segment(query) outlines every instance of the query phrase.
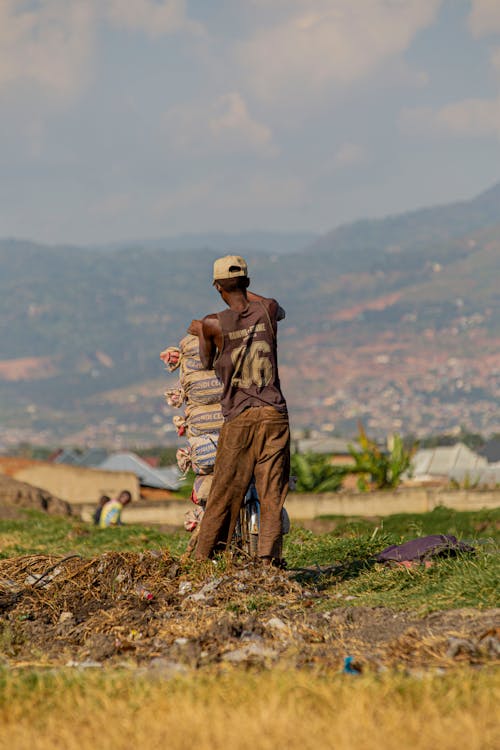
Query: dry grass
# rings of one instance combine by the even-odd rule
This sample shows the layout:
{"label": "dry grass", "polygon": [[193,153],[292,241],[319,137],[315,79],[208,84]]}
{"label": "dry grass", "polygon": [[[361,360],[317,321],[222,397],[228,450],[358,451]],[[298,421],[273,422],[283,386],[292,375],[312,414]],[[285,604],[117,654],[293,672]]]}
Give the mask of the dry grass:
{"label": "dry grass", "polygon": [[21,544],[23,539],[23,536],[21,532],[8,532],[4,533],[0,533],[0,555],[9,550],[15,548],[15,546]]}
{"label": "dry grass", "polygon": [[3,673],[0,708],[0,747],[12,750],[96,750],[141,748],[174,750],[195,747],[199,750],[261,750],[319,748],[370,750],[382,746],[387,750],[428,750],[433,747],[448,750],[466,746],[468,750],[492,750],[500,746],[500,733],[496,717],[500,688],[499,673],[465,670],[450,676],[428,675],[419,679],[398,674],[350,676],[335,674],[329,677],[296,672],[251,673],[233,672],[200,676],[193,674],[170,680],[153,679],[136,673],[73,674]]}

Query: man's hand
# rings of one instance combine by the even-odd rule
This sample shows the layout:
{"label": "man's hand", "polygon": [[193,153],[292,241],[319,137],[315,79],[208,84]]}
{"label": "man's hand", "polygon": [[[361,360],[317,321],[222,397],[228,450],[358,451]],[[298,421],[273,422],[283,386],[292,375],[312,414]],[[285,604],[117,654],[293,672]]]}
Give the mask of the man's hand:
{"label": "man's hand", "polygon": [[189,334],[199,337],[201,337],[200,336],[202,332],[202,322],[203,321],[194,319],[191,323],[187,330]]}

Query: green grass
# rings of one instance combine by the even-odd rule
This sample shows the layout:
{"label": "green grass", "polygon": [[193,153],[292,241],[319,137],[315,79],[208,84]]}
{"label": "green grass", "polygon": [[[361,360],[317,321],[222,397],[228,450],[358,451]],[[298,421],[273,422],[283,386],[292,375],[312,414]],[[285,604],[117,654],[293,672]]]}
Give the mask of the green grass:
{"label": "green grass", "polygon": [[136,552],[167,547],[175,557],[185,551],[188,539],[187,533],[182,530],[172,533],[164,533],[148,527],[129,525],[107,529],[98,529],[79,520],[50,516],[41,512],[28,510],[23,512],[23,519],[0,521],[0,558],[32,554],[63,555],[75,553],[85,556],[97,555],[109,551],[125,551]]}
{"label": "green grass", "polygon": [[[312,584],[327,595],[335,595],[319,606],[331,606],[332,601],[338,606],[346,606],[345,596],[355,597],[347,600],[353,606],[386,606],[398,609],[413,609],[423,613],[440,609],[457,608],[469,606],[483,608],[499,606],[500,596],[500,558],[497,545],[500,534],[500,509],[471,512],[460,512],[445,508],[438,508],[427,514],[400,514],[387,517],[377,522],[358,518],[328,517],[336,526],[331,532],[318,535],[304,529],[295,527],[285,541],[285,555],[290,567],[335,566],[330,574],[311,578]],[[372,556],[391,544],[399,544],[412,538],[435,533],[453,534],[460,539],[466,539],[477,549],[473,555],[464,554],[448,559],[434,559],[431,568],[419,566],[411,570],[401,567],[387,567],[373,563]]]}
{"label": "green grass", "polygon": [[[382,606],[397,609],[412,609],[423,614],[433,611],[466,607],[487,608],[499,606],[500,576],[499,553],[487,553],[482,550],[472,556],[436,560],[429,570],[421,566],[413,570],[377,566],[363,570],[361,574],[344,579],[335,585],[335,592],[343,596],[354,596],[355,600],[349,600],[350,604],[366,606]],[[340,597],[339,604],[345,604]]]}
{"label": "green grass", "polygon": [[398,536],[398,542],[419,536],[438,533],[452,534],[461,539],[471,539],[481,537],[492,538],[500,542],[500,508],[467,512],[457,511],[440,505],[431,512],[420,514],[396,514],[382,518],[376,521],[359,518],[348,518],[344,516],[322,516],[321,519],[335,522],[335,528],[331,533],[336,536],[343,536],[347,534],[372,533],[375,529]]}
{"label": "green grass", "polygon": [[375,521],[361,518],[349,518],[338,516],[321,517],[323,521],[331,521],[335,527],[327,533],[316,534],[306,529],[294,526],[290,535],[285,538],[286,557],[291,567],[298,567],[310,565],[330,565],[337,561],[343,563],[357,559],[364,559],[392,544],[399,544],[416,537],[432,534],[451,534],[462,540],[466,540],[482,547],[486,542],[490,545],[500,541],[500,509],[494,509],[469,512],[461,512],[439,506],[431,512],[422,514],[399,514],[385,517]]}

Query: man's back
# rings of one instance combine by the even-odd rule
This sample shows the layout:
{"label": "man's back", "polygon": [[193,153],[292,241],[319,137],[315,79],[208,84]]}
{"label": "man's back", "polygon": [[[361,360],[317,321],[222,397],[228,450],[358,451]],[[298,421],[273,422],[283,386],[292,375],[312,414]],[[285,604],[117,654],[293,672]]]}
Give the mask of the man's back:
{"label": "man's back", "polygon": [[215,371],[224,386],[221,401],[223,413],[226,420],[230,420],[249,407],[271,406],[286,414],[286,403],[281,390],[277,365],[276,322],[275,315],[270,316],[269,311],[274,309],[269,303],[273,300],[248,300],[247,306],[241,312],[229,308],[217,314],[221,330],[221,345],[215,361]]}

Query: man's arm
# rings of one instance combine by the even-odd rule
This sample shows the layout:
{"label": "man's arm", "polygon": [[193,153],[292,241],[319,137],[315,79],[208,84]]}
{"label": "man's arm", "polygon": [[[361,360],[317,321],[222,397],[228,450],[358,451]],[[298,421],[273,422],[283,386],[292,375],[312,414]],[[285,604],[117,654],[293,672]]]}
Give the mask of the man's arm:
{"label": "man's arm", "polygon": [[213,369],[213,364],[217,349],[218,336],[220,336],[220,325],[216,315],[208,315],[202,320],[193,320],[187,331],[193,335],[198,336],[199,340],[199,353],[201,362],[204,369]]}

